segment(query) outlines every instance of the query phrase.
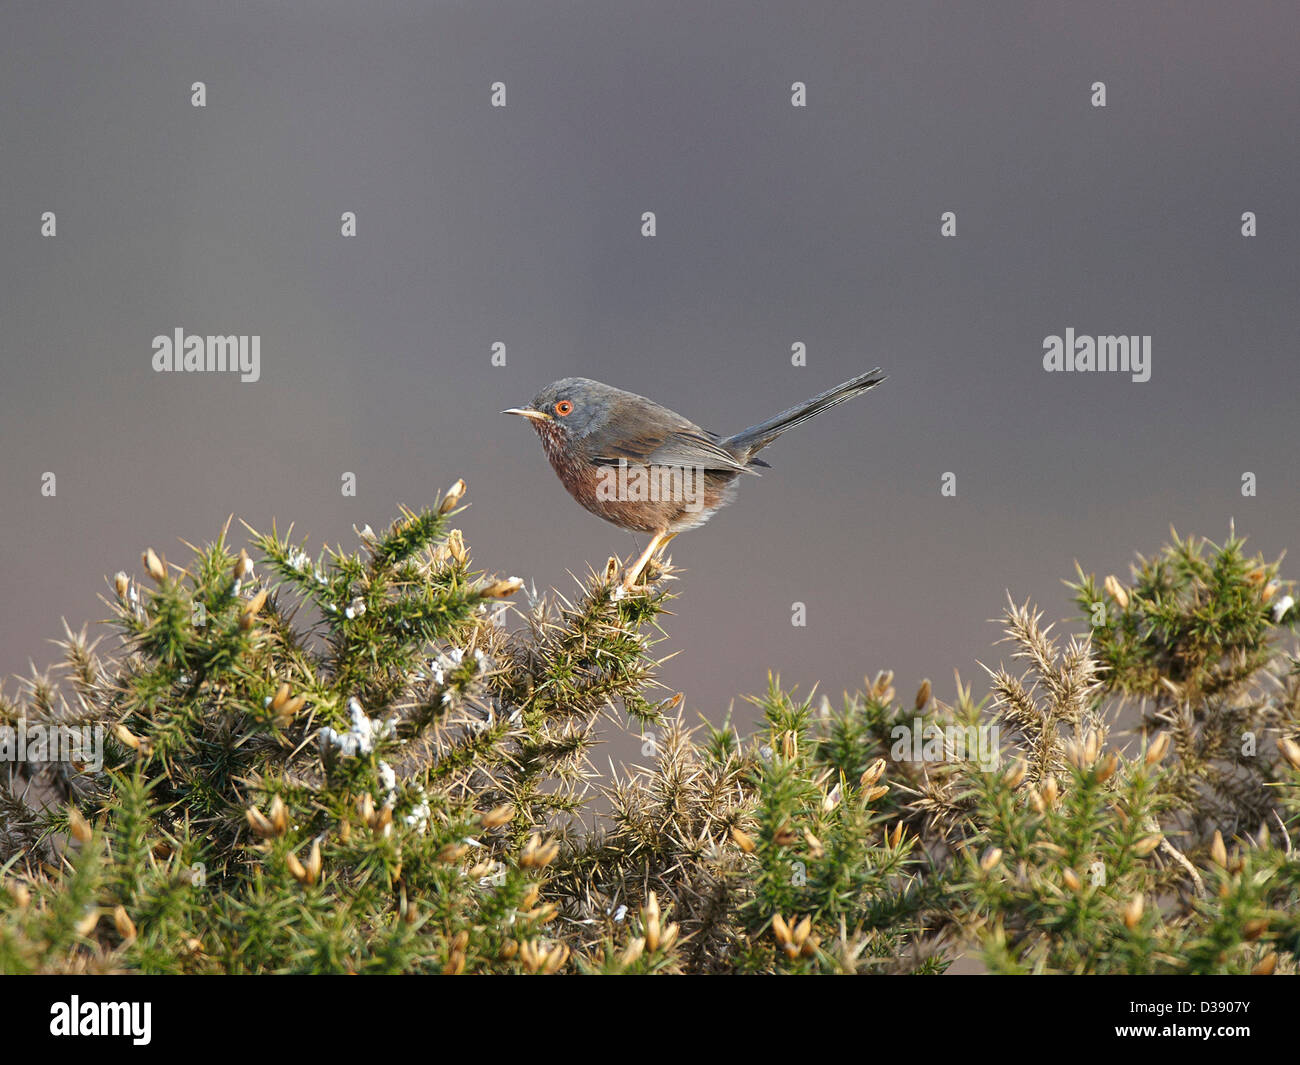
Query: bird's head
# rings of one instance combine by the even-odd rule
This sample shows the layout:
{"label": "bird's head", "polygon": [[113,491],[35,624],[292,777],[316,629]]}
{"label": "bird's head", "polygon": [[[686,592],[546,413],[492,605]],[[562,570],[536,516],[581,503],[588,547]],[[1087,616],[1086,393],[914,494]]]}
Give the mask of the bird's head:
{"label": "bird's head", "polygon": [[570,442],[581,438],[607,423],[622,392],[609,386],[587,378],[565,378],[547,385],[536,395],[528,406],[509,409],[501,413],[517,415],[529,419],[543,439],[552,438]]}

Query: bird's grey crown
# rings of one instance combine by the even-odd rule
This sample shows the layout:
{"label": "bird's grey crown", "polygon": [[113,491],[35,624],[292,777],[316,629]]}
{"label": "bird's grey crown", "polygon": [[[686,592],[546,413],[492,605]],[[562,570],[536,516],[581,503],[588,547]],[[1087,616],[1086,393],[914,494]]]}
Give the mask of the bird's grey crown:
{"label": "bird's grey crown", "polygon": [[683,429],[697,429],[691,422],[675,412],[637,394],[586,377],[568,377],[553,382],[542,389],[532,401],[533,408],[553,415],[555,404],[564,399],[574,404],[572,413],[554,420],[572,436],[581,436],[609,424],[612,419],[617,420],[621,413],[629,409],[636,409],[642,418],[648,417],[657,423]]}

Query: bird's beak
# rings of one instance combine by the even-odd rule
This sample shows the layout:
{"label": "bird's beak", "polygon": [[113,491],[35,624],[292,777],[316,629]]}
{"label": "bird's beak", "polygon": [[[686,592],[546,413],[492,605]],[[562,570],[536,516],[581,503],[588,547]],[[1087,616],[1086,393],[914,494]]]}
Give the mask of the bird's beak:
{"label": "bird's beak", "polygon": [[511,408],[499,413],[521,416],[536,421],[546,421],[550,420],[549,416],[543,412],[532,408]]}

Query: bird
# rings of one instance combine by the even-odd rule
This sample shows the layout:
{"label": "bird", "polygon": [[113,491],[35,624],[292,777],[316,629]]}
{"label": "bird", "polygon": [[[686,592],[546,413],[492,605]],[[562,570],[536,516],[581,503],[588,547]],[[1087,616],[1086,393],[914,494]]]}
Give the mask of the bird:
{"label": "bird", "polygon": [[817,415],[880,384],[886,378],[877,367],[733,435],[722,437],[701,427],[680,414],[645,397],[584,377],[565,377],[542,388],[528,405],[500,412],[528,419],[540,437],[546,456],[568,493],[587,510],[624,530],[650,534],[650,542],[637,560],[626,567],[620,584],[626,593],[652,557],[680,532],[700,526],[735,498],[739,478],[770,466],[756,455],[783,433]]}

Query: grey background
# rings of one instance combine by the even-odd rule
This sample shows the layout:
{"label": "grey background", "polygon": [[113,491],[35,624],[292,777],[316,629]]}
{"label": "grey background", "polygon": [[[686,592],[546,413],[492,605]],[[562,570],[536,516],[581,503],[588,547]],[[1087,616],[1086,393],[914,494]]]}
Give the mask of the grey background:
{"label": "grey background", "polygon": [[[102,618],[103,579],[153,545],[178,560],[234,513],[261,528],[294,521],[312,540],[353,544],[352,523],[387,524],[399,504],[428,505],[459,475],[471,484],[464,529],[479,565],[571,591],[568,574],[644,543],[586,514],[564,495],[526,424],[497,415],[560,375],[582,374],[645,393],[720,432],[731,432],[879,363],[892,375],[884,387],[789,434],[765,453],[775,469],[743,485],[738,503],[672,545],[683,568],[664,680],[715,721],[736,694],[762,689],[767,669],[835,694],[888,665],[905,688],[933,675],[940,695],[999,655],[993,618],[1008,588],[1064,618],[1071,563],[1124,575],[1133,551],[1155,549],[1170,525],[1222,538],[1231,519],[1270,555],[1295,540],[1296,178],[1300,121],[1294,4],[257,3],[9,3],[0,34],[0,313],[3,317],[0,673],[48,661],[60,619]],[[262,381],[151,372],[151,338],[175,330],[262,335]],[[1072,325],[1081,333],[1152,334],[1153,379],[1043,373],[1042,338]],[[507,82],[509,107],[489,108],[489,84]],[[1241,471],[1258,473],[1259,498],[1240,497]],[[791,81],[808,83],[808,109],[790,107]],[[957,211],[958,237],[940,239],[939,215]],[[342,471],[358,473],[358,499],[339,496]],[[1258,212],[1259,237],[1238,234],[1244,210]],[[638,235],[644,210],[658,213],[658,237]],[[958,474],[957,499],[939,496],[942,472]],[[338,235],[345,210],[358,212],[358,237]],[[189,106],[194,80],[208,84],[207,109]],[[1108,107],[1089,106],[1093,81],[1107,82]],[[38,235],[45,210],[58,213],[58,237]],[[793,341],[808,344],[807,368],[789,366]],[[509,345],[507,369],[488,362],[495,340]],[[39,494],[45,470],[58,473],[57,499]],[[807,603],[808,627],[791,628],[793,601]]]}

